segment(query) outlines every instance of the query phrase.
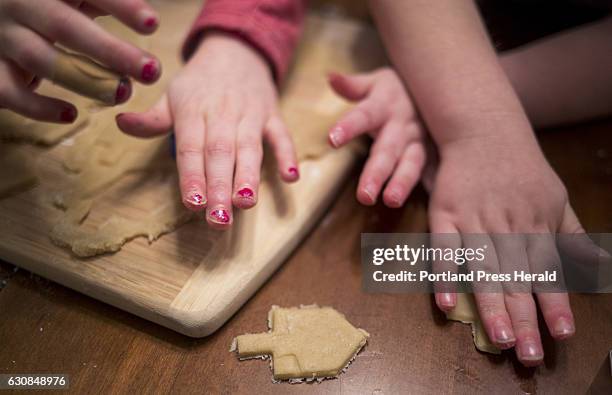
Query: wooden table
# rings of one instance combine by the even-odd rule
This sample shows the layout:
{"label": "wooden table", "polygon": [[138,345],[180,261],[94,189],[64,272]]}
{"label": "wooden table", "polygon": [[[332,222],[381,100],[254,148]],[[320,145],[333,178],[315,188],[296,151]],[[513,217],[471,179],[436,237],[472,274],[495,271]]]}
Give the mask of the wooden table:
{"label": "wooden table", "polygon": [[[402,210],[388,210],[381,205],[371,208],[361,207],[353,197],[359,168],[351,179],[332,208],[294,254],[251,300],[220,330],[208,338],[196,340],[180,335],[21,270],[15,272],[10,264],[0,263],[0,279],[7,283],[0,291],[0,373],[66,373],[71,375],[71,392],[134,393],[365,393],[467,393],[493,391],[503,393],[584,393],[598,374],[601,380],[606,373],[605,358],[612,345],[612,295],[572,295],[571,300],[577,324],[577,335],[571,340],[556,343],[544,334],[545,364],[537,369],[522,368],[511,351],[499,356],[481,354],[474,349],[469,326],[446,322],[429,295],[397,295],[365,294],[360,290],[360,232],[427,232],[426,194],[418,188]],[[272,384],[268,362],[257,360],[240,362],[228,350],[234,335],[266,330],[266,314],[272,304],[290,306],[311,303],[334,306],[355,324],[372,333],[369,343],[345,374],[338,379],[307,385]],[[612,232],[612,120],[539,133],[547,156],[568,187],[573,204],[586,229],[591,232]]]}

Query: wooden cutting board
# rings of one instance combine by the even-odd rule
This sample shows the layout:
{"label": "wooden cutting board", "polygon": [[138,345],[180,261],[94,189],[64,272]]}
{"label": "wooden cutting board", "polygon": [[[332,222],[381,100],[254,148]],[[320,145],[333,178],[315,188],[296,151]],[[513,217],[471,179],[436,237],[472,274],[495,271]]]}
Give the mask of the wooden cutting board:
{"label": "wooden cutting board", "polygon": [[[37,160],[40,183],[34,189],[0,201],[0,258],[93,297],[189,336],[200,337],[210,334],[230,318],[279,266],[318,221],[336,194],[358,155],[354,149],[331,150],[316,158],[301,162],[301,181],[292,185],[282,184],[273,171],[267,171],[256,208],[238,213],[231,232],[211,231],[200,217],[150,244],[143,237],[130,241],[117,253],[82,260],[50,242],[49,231],[62,213],[50,204],[50,197],[64,174],[61,163],[72,138],[52,148],[26,147]],[[312,16],[308,17],[308,28],[283,95],[283,110],[291,130],[299,131],[297,140],[300,145],[313,144],[306,136],[322,139],[333,121],[347,108],[327,87],[325,72],[332,70],[350,71],[371,69],[383,60],[382,50],[371,30],[357,23],[330,16]],[[135,218],[148,215],[159,203],[177,196],[176,181],[173,168],[171,173],[161,171],[133,173],[120,180],[100,197],[84,226],[96,226],[115,213]],[[199,1],[157,1],[162,17],[162,29],[154,38],[155,45],[170,45],[178,49],[188,26],[200,5]],[[165,69],[164,85],[178,66],[178,59],[163,59]],[[146,94],[150,88],[139,87],[135,89]]]}

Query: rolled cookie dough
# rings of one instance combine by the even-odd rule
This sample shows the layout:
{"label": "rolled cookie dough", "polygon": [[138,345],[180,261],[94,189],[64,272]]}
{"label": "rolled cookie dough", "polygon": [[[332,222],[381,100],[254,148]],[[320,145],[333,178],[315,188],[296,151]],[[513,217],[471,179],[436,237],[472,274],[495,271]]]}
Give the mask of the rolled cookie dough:
{"label": "rolled cookie dough", "polygon": [[269,333],[247,334],[236,337],[232,346],[232,351],[236,351],[241,359],[270,356],[272,360],[273,374],[275,380],[310,380],[336,377],[345,369],[367,341],[369,334],[362,329],[357,329],[347,321],[344,316],[331,307],[320,307],[314,305],[290,308],[281,308],[274,305],[269,313],[268,324],[270,329]]}
{"label": "rolled cookie dough", "polygon": [[56,245],[69,248],[74,254],[80,257],[89,257],[104,253],[119,251],[126,242],[137,237],[147,237],[150,243],[164,234],[172,231],[194,217],[193,213],[189,211],[179,202],[170,202],[160,207],[150,215],[140,220],[130,220],[121,217],[113,216],[97,229],[85,230],[80,227],[91,209],[91,201],[83,200],[68,210],[62,218],[53,228],[51,234],[51,239]]}
{"label": "rolled cookie dough", "polygon": [[13,145],[0,144],[0,198],[4,198],[26,190],[36,185],[38,180],[35,171],[35,167],[29,156],[20,148]]}
{"label": "rolled cookie dough", "polygon": [[58,124],[42,122],[37,121],[24,117],[9,110],[0,110],[0,139],[5,140],[14,140],[25,141],[45,145],[54,145],[67,136],[81,129],[86,125],[88,117],[84,114],[80,114],[75,122],[71,124]]}
{"label": "rolled cookie dough", "polygon": [[495,354],[499,354],[502,352],[489,339],[480,319],[478,311],[475,302],[473,294],[467,293],[457,293],[457,303],[455,308],[446,314],[447,319],[457,321],[471,325],[473,338],[475,346],[479,351]]}
{"label": "rolled cookie dough", "polygon": [[102,66],[96,63],[84,56],[67,52],[57,47],[58,54],[54,64],[53,73],[50,79],[54,82],[63,87],[110,106],[116,103],[117,89],[122,78],[121,76]]}

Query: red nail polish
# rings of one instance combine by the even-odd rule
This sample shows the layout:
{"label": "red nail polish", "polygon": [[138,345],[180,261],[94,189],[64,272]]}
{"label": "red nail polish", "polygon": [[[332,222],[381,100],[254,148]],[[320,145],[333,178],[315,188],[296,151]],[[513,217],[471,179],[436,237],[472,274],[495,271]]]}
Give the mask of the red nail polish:
{"label": "red nail polish", "polygon": [[70,123],[74,122],[77,117],[77,112],[75,108],[73,107],[66,107],[60,114],[60,119],[61,121],[66,123]]}
{"label": "red nail polish", "polygon": [[141,75],[142,80],[146,82],[150,82],[154,81],[157,76],[158,72],[157,64],[155,60],[151,60],[143,66],[142,70]]}
{"label": "red nail polish", "polygon": [[203,196],[198,193],[195,193],[191,195],[191,202],[197,205],[202,205],[204,201],[204,200]]}
{"label": "red nail polish", "polygon": [[144,23],[145,27],[151,28],[157,26],[157,18],[153,17],[150,17],[146,19]]}
{"label": "red nail polish", "polygon": [[122,78],[120,81],[116,91],[116,104],[120,104],[126,102],[129,98],[130,97],[132,92],[132,88],[130,80],[126,78]]}
{"label": "red nail polish", "polygon": [[224,209],[218,209],[210,211],[209,216],[212,220],[212,221],[217,223],[226,224],[230,222],[230,216],[228,211]]}
{"label": "red nail polish", "polygon": [[245,198],[252,198],[254,195],[254,191],[247,187],[243,187],[245,188],[240,189],[237,193],[240,197]]}
{"label": "red nail polish", "polygon": [[295,167],[290,167],[288,170],[288,172],[292,175],[296,177],[299,177],[299,172],[297,168]]}

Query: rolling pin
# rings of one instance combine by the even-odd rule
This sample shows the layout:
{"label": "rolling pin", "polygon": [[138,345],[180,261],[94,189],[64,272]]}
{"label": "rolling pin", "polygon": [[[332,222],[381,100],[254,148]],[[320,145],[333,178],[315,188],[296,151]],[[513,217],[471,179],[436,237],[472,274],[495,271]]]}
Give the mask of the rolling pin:
{"label": "rolling pin", "polygon": [[84,56],[67,52],[61,48],[57,48],[58,53],[50,80],[63,87],[107,105],[115,105],[127,101],[131,94],[131,83],[129,79],[121,76]]}

